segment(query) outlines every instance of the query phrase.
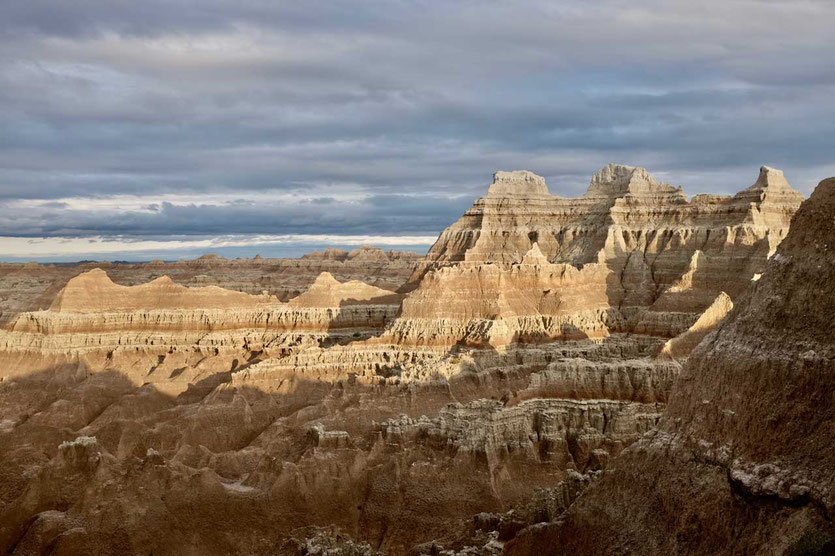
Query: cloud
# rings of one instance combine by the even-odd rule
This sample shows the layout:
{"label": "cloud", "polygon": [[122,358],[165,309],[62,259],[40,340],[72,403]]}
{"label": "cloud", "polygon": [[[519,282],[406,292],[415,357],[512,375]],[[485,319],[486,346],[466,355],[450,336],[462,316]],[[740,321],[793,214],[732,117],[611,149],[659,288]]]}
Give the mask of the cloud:
{"label": "cloud", "polygon": [[0,237],[0,243],[6,260],[53,262],[87,260],[109,260],[146,261],[157,258],[172,260],[185,256],[195,256],[209,252],[222,255],[251,257],[258,253],[267,256],[298,256],[324,246],[350,248],[370,244],[389,249],[402,249],[424,253],[434,241],[434,236],[395,236],[302,234],[290,235],[233,235],[193,239],[139,240],[120,237],[106,237],[96,236],[84,238],[52,237],[46,238]]}
{"label": "cloud", "polygon": [[[761,163],[783,168],[791,182],[806,193],[830,170],[835,122],[835,40],[830,30],[835,4],[824,1],[737,0],[690,3],[653,0],[635,5],[612,0],[581,2],[444,2],[438,1],[309,3],[207,0],[199,5],[177,0],[119,3],[97,0],[58,3],[34,0],[0,4],[0,193],[0,235],[41,234],[151,236],[238,233],[325,233],[437,233],[486,188],[493,170],[527,168],[546,176],[553,192],[581,194],[591,173],[611,161],[642,165],[692,192],[730,193],[751,184]],[[27,215],[17,210],[31,200]],[[130,207],[117,206],[130,197]]]}
{"label": "cloud", "polygon": [[39,237],[74,237],[115,235],[123,237],[163,239],[172,236],[193,236],[208,237],[232,234],[279,234],[408,235],[434,234],[454,220],[470,206],[472,199],[466,196],[393,195],[343,196],[339,201],[333,197],[286,196],[278,200],[266,195],[256,199],[214,200],[200,203],[183,201],[187,196],[162,197],[155,202],[144,196],[113,199],[76,198],[71,201],[30,201],[8,202],[0,208],[0,236]]}

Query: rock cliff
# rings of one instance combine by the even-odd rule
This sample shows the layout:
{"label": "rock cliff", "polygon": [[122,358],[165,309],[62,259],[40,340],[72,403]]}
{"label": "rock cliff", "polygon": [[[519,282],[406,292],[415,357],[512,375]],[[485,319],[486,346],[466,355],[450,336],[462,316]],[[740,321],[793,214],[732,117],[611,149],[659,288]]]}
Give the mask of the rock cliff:
{"label": "rock cliff", "polygon": [[499,344],[520,340],[544,341],[582,337],[602,337],[613,332],[631,332],[671,338],[686,331],[722,292],[734,300],[746,288],[787,232],[792,215],[802,200],[802,195],[790,187],[780,171],[763,167],[755,184],[732,197],[698,195],[689,201],[680,188],[658,182],[645,169],[611,164],[594,175],[585,195],[575,200],[550,195],[543,178],[527,172],[498,172],[489,190],[462,218],[444,231],[410,281],[415,289],[404,301],[402,314],[390,330],[398,343]]}
{"label": "rock cliff", "polygon": [[[510,553],[599,554],[630,553],[745,553],[825,554],[835,550],[835,526],[831,520],[835,506],[835,370],[835,250],[835,180],[823,180],[793,218],[789,234],[766,265],[763,275],[738,301],[723,323],[695,349],[685,366],[657,428],[629,448],[590,490],[580,497],[557,522],[523,531],[509,547]],[[773,171],[766,168],[751,192],[783,181]]]}
{"label": "rock cliff", "polygon": [[[796,269],[795,282],[832,272],[795,262],[782,240],[801,198],[776,170],[763,167],[755,184],[732,197],[686,196],[679,188],[658,182],[643,168],[611,164],[593,176],[586,195],[574,200],[551,195],[544,179],[529,172],[497,172],[487,194],[441,235],[426,259],[364,246],[352,252],[331,249],[296,260],[226,260],[215,256],[175,263],[104,265],[102,270],[73,267],[0,267],[0,291],[14,292],[0,302],[6,312],[0,344],[0,547],[12,552],[201,554],[244,553],[301,554],[329,550],[393,554],[552,549],[562,517],[567,527],[601,513],[590,494],[606,491],[624,462],[665,442],[671,452],[692,436],[698,463],[721,470],[722,442],[734,444],[734,480],[749,491],[810,501],[804,508],[831,507],[830,493],[803,485],[825,483],[823,455],[804,467],[791,459],[791,448],[776,455],[756,449],[765,432],[740,441],[754,426],[758,396],[808,364],[813,376],[824,374],[826,321],[818,319],[815,344],[802,344],[803,329],[787,335],[793,354],[777,376],[766,370],[778,352],[757,339],[756,319],[733,334],[739,374],[725,380],[722,357],[708,358],[757,298],[769,299],[770,341],[777,345],[793,314],[813,301],[805,296],[780,297],[772,267]],[[825,451],[828,428],[807,428],[808,444],[792,439],[809,420],[797,416],[791,429],[777,430],[790,407],[765,419],[785,446]],[[635,490],[665,478],[636,470],[627,479]],[[648,469],[666,469],[657,453]],[[796,523],[824,523],[810,513]],[[804,416],[815,413],[812,405],[796,405]],[[730,387],[747,381],[738,400]],[[711,384],[703,391],[695,387],[704,376]],[[684,363],[689,370],[674,389]],[[615,533],[601,525],[603,539]],[[826,389],[813,402],[825,403]]]}

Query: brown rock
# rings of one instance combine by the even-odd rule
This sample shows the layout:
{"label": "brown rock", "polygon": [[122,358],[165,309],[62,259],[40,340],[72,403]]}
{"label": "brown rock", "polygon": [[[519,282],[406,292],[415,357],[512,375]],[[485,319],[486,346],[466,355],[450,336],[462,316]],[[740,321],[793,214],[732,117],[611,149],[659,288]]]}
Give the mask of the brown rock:
{"label": "brown rock", "polygon": [[[633,469],[623,493],[659,485],[688,494],[680,504],[697,518],[727,507],[728,475],[742,497],[784,500],[800,529],[809,531],[819,504],[827,504],[822,456],[805,467],[793,461],[788,447],[777,456],[757,449],[774,430],[776,441],[805,455],[813,445],[824,451],[826,438],[806,417],[823,405],[826,389],[785,426],[778,420],[791,412],[785,402],[764,433],[750,416],[737,424],[721,410],[751,416],[763,391],[772,405],[781,400],[768,386],[787,383],[806,356],[818,376],[827,369],[810,354],[787,359],[782,375],[751,367],[750,352],[777,359],[778,331],[759,349],[757,326],[738,332],[741,351],[732,362],[751,376],[720,375],[722,360],[699,364],[674,391],[685,392],[704,376],[711,383],[703,398],[723,402],[716,406],[674,400],[670,408],[683,422],[667,419],[653,438],[693,438],[694,446],[669,449],[694,470],[693,475],[659,474],[667,455],[640,438],[657,427],[686,354],[713,325],[718,328],[692,351],[691,364],[717,348],[734,315],[721,322],[722,313],[766,266],[761,288],[777,258],[765,262],[783,235],[800,198],[770,169],[750,188],[733,197],[697,196],[691,202],[675,187],[657,182],[643,169],[611,164],[596,175],[579,200],[551,196],[542,178],[526,172],[497,173],[488,194],[442,234],[428,258],[364,246],[352,251],[331,250],[297,259],[204,259],[148,265],[113,265],[77,276],[80,266],[26,268],[0,264],[0,305],[6,325],[0,338],[0,549],[39,553],[359,553],[498,553],[503,549],[550,550],[566,508],[583,507],[582,492],[610,482],[633,451],[655,455]],[[652,512],[626,513],[629,497],[591,513],[639,521]],[[652,548],[669,547],[658,533],[662,524],[676,530],[673,509],[649,527]],[[739,445],[739,465],[722,468],[724,441]],[[768,303],[782,304],[778,290],[764,289]],[[708,549],[728,540],[708,530]],[[736,518],[745,536],[752,510]],[[626,526],[623,546],[639,551]],[[806,333],[785,335],[794,347]],[[670,358],[656,356],[669,339]],[[809,306],[803,295],[784,301]],[[611,538],[611,529],[601,525],[600,539]],[[706,467],[717,470],[706,480],[699,473]],[[761,316],[780,323],[779,311]]]}
{"label": "brown rock", "polygon": [[[835,506],[835,409],[832,394],[835,389],[835,279],[835,177],[822,182],[793,218],[789,234],[768,262],[761,279],[755,282],[713,334],[695,349],[680,377],[657,429],[644,437],[610,465],[615,469],[579,498],[557,525],[527,534],[508,545],[509,553],[574,553],[595,554],[636,552],[656,554],[749,552],[754,553],[828,553],[835,545],[835,528],[831,520]],[[759,185],[784,187],[774,172],[764,168]]]}

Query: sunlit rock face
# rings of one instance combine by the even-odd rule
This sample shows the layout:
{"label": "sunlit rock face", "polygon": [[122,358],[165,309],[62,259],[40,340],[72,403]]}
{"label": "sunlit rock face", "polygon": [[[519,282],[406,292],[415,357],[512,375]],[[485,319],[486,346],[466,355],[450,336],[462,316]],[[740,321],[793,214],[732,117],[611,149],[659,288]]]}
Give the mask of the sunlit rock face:
{"label": "sunlit rock face", "polygon": [[214,255],[205,255],[197,259],[168,262],[157,260],[146,263],[82,263],[78,265],[43,265],[35,263],[20,264],[0,263],[0,325],[21,312],[47,309],[55,301],[55,297],[70,279],[82,272],[98,268],[104,269],[115,283],[126,286],[143,284],[165,276],[170,277],[175,283],[191,287],[215,286],[256,295],[268,294],[285,302],[300,295],[324,272],[328,272],[341,282],[356,280],[387,290],[397,290],[411,275],[422,256],[415,253],[385,250],[369,246],[362,246],[350,251],[333,248],[311,253],[297,259],[277,259],[260,257],[228,259]]}
{"label": "sunlit rock face", "polygon": [[[511,554],[542,553],[726,553],[730,551],[785,554],[829,554],[835,549],[835,527],[831,521],[835,504],[835,344],[835,177],[821,182],[793,218],[790,232],[765,267],[762,276],[737,301],[725,320],[695,348],[684,367],[657,427],[628,449],[596,485],[581,496],[559,521],[523,531],[508,547]],[[758,186],[771,183],[785,186],[780,174],[765,167]]]}
{"label": "sunlit rock face", "polygon": [[[550,262],[585,264],[597,262],[615,264],[628,253],[644,252],[651,263],[669,268],[658,269],[678,276],[696,250],[708,253],[726,245],[753,246],[766,239],[767,253],[785,236],[792,215],[803,199],[802,194],[791,188],[779,170],[763,167],[755,184],[733,196],[697,195],[690,201],[680,188],[658,182],[645,168],[610,164],[594,175],[585,194],[575,199],[550,195],[543,178],[527,172],[498,172],[486,196],[478,199],[462,218],[443,232],[413,279],[419,278],[428,269],[459,261],[506,263],[519,262],[535,243]],[[675,276],[670,276],[661,286],[669,285]]]}
{"label": "sunlit rock face", "polygon": [[161,554],[308,553],[313,549],[395,554],[438,553],[442,550],[499,550],[537,538],[528,526],[560,516],[624,451],[661,423],[683,363],[700,355],[757,273],[765,280],[776,258],[766,262],[789,229],[790,218],[803,199],[776,170],[763,168],[756,183],[733,197],[698,195],[690,201],[679,188],[659,182],[641,168],[611,164],[593,176],[586,195],[574,200],[551,195],[544,179],[528,171],[497,172],[487,193],[457,222],[444,231],[426,258],[365,247],[352,251],[328,250],[295,260],[201,258],[195,261],[74,268],[10,265],[0,267],[0,290],[14,292],[3,298],[0,355],[0,547],[24,552]]}
{"label": "sunlit rock face", "polygon": [[763,167],[755,184],[732,197],[698,195],[689,201],[680,188],[658,182],[643,168],[610,164],[593,176],[586,194],[574,200],[550,195],[543,178],[527,172],[497,172],[488,192],[461,219],[444,231],[412,278],[415,289],[404,302],[402,313],[392,330],[400,342],[501,345],[520,339],[539,341],[583,337],[602,337],[613,332],[629,332],[671,337],[686,331],[723,291],[732,299],[745,290],[789,228],[790,219],[803,197],[791,188],[778,170]]}

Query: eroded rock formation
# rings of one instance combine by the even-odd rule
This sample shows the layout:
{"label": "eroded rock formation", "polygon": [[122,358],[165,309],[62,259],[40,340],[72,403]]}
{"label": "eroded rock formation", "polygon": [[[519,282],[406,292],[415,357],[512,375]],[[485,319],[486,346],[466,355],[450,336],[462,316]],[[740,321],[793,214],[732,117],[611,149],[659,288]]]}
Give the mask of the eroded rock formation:
{"label": "eroded rock formation", "polygon": [[367,246],[363,246],[349,252],[341,249],[327,249],[324,254],[315,252],[298,259],[273,259],[257,256],[252,259],[226,259],[212,254],[197,259],[172,262],[157,260],[146,263],[92,263],[45,265],[35,263],[19,264],[0,263],[0,323],[4,323],[20,312],[47,309],[68,280],[82,272],[100,267],[107,272],[110,278],[120,285],[133,285],[144,284],[162,276],[168,276],[176,283],[191,287],[212,285],[227,289],[258,295],[266,293],[286,302],[302,293],[323,272],[328,272],[341,281],[357,280],[388,290],[397,290],[411,275],[422,256],[414,253],[384,250]]}
{"label": "eroded rock formation", "polygon": [[680,188],[657,182],[645,169],[611,164],[593,176],[586,194],[576,200],[550,195],[543,179],[529,172],[498,172],[490,189],[464,216],[444,231],[410,281],[414,287],[392,332],[399,343],[504,344],[519,340],[538,341],[604,336],[613,332],[630,332],[672,337],[686,331],[723,291],[732,299],[745,289],[787,232],[791,217],[803,196],[789,186],[781,172],[764,166],[755,184],[732,197],[698,195],[689,201]]}
{"label": "eroded rock formation", "polygon": [[790,232],[766,266],[763,276],[737,302],[725,321],[696,348],[683,370],[657,428],[629,448],[591,490],[585,492],[558,522],[523,531],[510,546],[512,554],[541,553],[567,554],[572,553],[724,553],[827,554],[835,550],[835,526],[831,520],[835,509],[835,316],[835,178],[823,181],[795,215]]}
{"label": "eroded rock formation", "polygon": [[188,288],[174,282],[167,276],[160,277],[148,283],[134,286],[123,286],[115,284],[103,270],[96,268],[72,278],[59,293],[48,309],[53,312],[70,313],[115,313],[142,310],[214,309],[241,308],[251,308],[268,305],[277,302],[276,298],[264,295],[256,296],[212,286]]}
{"label": "eroded rock formation", "polygon": [[328,250],[291,261],[202,259],[177,263],[108,266],[68,279],[63,268],[18,268],[3,275],[10,283],[31,273],[39,283],[6,300],[5,328],[0,334],[0,547],[20,552],[165,554],[262,553],[301,554],[315,550],[397,554],[468,550],[486,554],[541,541],[536,526],[554,534],[551,524],[593,483],[606,484],[610,462],[659,424],[682,364],[700,341],[717,327],[784,236],[802,196],[790,188],[779,171],[763,167],[756,184],[733,197],[697,196],[690,201],[679,188],[657,182],[645,169],[610,164],[594,176],[585,195],[575,200],[550,195],[544,179],[529,172],[497,172],[486,196],[442,234],[426,259],[364,247],[352,252]]}
{"label": "eroded rock formation", "polygon": [[129,372],[134,381],[157,384],[168,392],[188,387],[206,374],[232,370],[270,356],[284,355],[309,347],[334,344],[378,334],[399,310],[399,295],[355,281],[343,284],[324,272],[309,291],[285,305],[271,296],[256,295],[210,286],[190,288],[174,283],[167,275],[137,286],[125,286],[114,284],[103,270],[94,269],[72,278],[58,294],[48,310],[22,313],[15,317],[0,334],[0,346],[7,361],[14,362],[4,376],[13,376],[49,368],[59,362],[83,365],[90,370],[116,369]]}
{"label": "eroded rock formation", "polygon": [[401,297],[391,291],[366,284],[358,280],[354,280],[344,283],[340,283],[329,272],[322,272],[305,292],[290,300],[288,305],[292,307],[336,307],[365,304],[371,305],[378,304],[399,304]]}

